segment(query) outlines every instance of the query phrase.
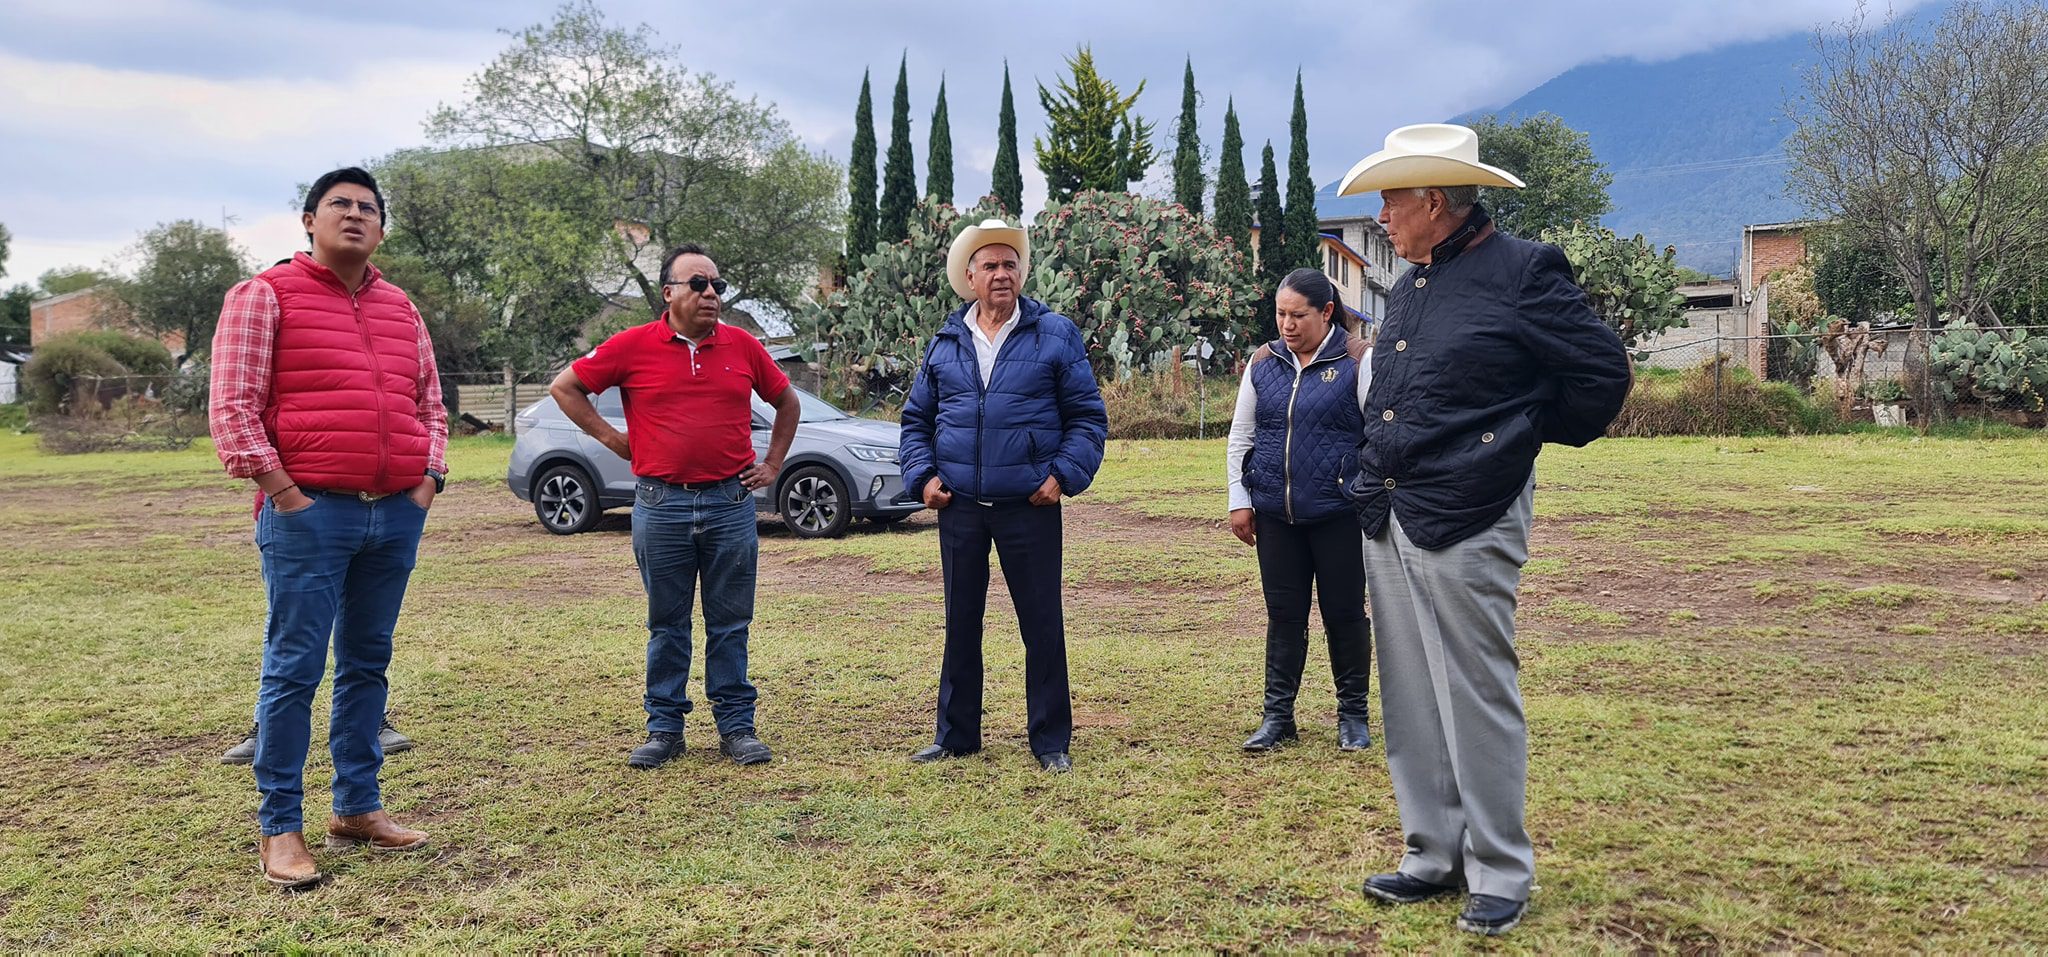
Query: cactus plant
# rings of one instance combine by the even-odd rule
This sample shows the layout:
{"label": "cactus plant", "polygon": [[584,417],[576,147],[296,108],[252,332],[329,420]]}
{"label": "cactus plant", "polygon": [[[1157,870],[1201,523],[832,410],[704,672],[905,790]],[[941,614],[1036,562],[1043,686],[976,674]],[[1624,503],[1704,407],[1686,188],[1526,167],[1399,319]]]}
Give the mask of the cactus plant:
{"label": "cactus plant", "polygon": [[1952,400],[1965,396],[2038,414],[2048,408],[2048,337],[2030,334],[2024,329],[1984,330],[1961,320],[1947,324],[1933,339],[1928,367],[1943,397]]}

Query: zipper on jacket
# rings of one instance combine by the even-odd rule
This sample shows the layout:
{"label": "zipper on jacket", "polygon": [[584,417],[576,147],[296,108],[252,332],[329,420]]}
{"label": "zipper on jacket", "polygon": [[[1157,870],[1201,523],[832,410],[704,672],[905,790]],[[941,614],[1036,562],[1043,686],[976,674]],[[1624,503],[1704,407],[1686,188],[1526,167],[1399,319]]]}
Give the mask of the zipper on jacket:
{"label": "zipper on jacket", "polygon": [[[378,460],[376,476],[377,488],[369,491],[378,492],[389,482],[389,454],[390,438],[386,421],[383,390],[380,382],[372,390],[377,412]],[[349,291],[349,298],[373,381],[381,380],[381,370],[367,326],[364,320],[359,299],[356,291]]]}
{"label": "zipper on jacket", "polygon": [[1327,361],[1336,361],[1338,356],[1323,357],[1319,355],[1303,366],[1298,359],[1290,354],[1290,361],[1297,366],[1287,408],[1283,445],[1283,496],[1286,521],[1290,524],[1295,523],[1292,505],[1292,460],[1291,449],[1295,403],[1303,376],[1315,366]]}
{"label": "zipper on jacket", "polygon": [[1283,490],[1286,519],[1289,524],[1294,524],[1294,514],[1292,506],[1292,459],[1291,450],[1295,403],[1303,375],[1307,369],[1298,365],[1291,389],[1286,416],[1286,424],[1283,445]]}

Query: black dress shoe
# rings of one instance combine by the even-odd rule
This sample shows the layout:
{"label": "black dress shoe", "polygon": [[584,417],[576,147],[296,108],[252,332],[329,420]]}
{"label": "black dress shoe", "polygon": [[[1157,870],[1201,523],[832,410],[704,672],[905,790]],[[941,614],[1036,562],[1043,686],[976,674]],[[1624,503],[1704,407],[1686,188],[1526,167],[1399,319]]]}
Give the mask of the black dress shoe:
{"label": "black dress shoe", "polygon": [[1357,751],[1369,749],[1373,743],[1367,719],[1360,717],[1339,717],[1339,746],[1341,751]]}
{"label": "black dress shoe", "polygon": [[682,732],[651,732],[648,740],[640,746],[633,750],[629,758],[629,765],[635,768],[650,769],[661,766],[680,754],[684,751],[684,741]]}
{"label": "black dress shoe", "polygon": [[1043,771],[1054,773],[1067,773],[1072,771],[1072,765],[1069,755],[1063,752],[1053,752],[1036,756]]}
{"label": "black dress shoe", "polygon": [[1388,903],[1401,904],[1410,904],[1457,892],[1460,887],[1450,884],[1438,884],[1397,872],[1371,876],[1365,880],[1362,890],[1365,895]]}
{"label": "black dress shoe", "polygon": [[1490,936],[1502,935],[1515,928],[1523,917],[1528,903],[1489,895],[1473,894],[1456,922],[1456,926],[1463,931]]}
{"label": "black dress shoe", "polygon": [[938,744],[932,744],[915,752],[909,757],[913,763],[929,763],[947,759],[963,757],[974,752],[955,751]]}
{"label": "black dress shoe", "polygon": [[743,732],[721,736],[719,751],[737,764],[743,766],[764,763],[772,759],[771,749],[750,732]]}
{"label": "black dress shoe", "polygon": [[1285,742],[1298,740],[1297,728],[1291,719],[1267,715],[1263,720],[1259,728],[1242,746],[1245,751],[1269,751],[1279,749]]}

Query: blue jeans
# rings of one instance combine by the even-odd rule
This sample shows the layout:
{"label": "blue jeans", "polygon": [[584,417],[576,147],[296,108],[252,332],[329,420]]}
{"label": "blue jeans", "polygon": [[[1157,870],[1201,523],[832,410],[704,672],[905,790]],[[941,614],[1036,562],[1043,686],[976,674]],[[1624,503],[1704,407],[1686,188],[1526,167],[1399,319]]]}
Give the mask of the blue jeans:
{"label": "blue jeans", "polygon": [[755,507],[750,493],[736,479],[696,491],[644,476],[637,481],[632,533],[634,554],[648,599],[645,708],[650,732],[682,732],[686,715],[693,709],[687,686],[691,663],[691,613],[696,584],[703,581],[705,627],[705,688],[720,735],[753,732],[757,690],[747,681],[747,642],[754,606],[758,544]]}
{"label": "blue jeans", "polygon": [[381,808],[378,775],[384,756],[377,736],[387,702],[386,670],[391,656],[393,633],[427,513],[403,493],[371,502],[340,494],[322,494],[300,512],[280,513],[267,501],[257,521],[257,539],[269,603],[257,713],[258,735],[253,767],[261,799],[259,818],[263,835],[302,831],[303,775],[309,746],[311,704],[326,667],[331,634],[335,665],[329,744],[334,767],[333,808],[338,815],[362,814]]}

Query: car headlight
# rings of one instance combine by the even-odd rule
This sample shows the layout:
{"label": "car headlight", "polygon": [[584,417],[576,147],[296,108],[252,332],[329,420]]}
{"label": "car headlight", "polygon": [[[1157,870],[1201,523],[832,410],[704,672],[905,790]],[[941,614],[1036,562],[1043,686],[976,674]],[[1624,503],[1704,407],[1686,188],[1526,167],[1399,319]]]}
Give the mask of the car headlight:
{"label": "car headlight", "polygon": [[898,449],[893,447],[887,447],[863,445],[849,445],[845,448],[854,457],[863,461],[883,463],[894,463],[898,461]]}

